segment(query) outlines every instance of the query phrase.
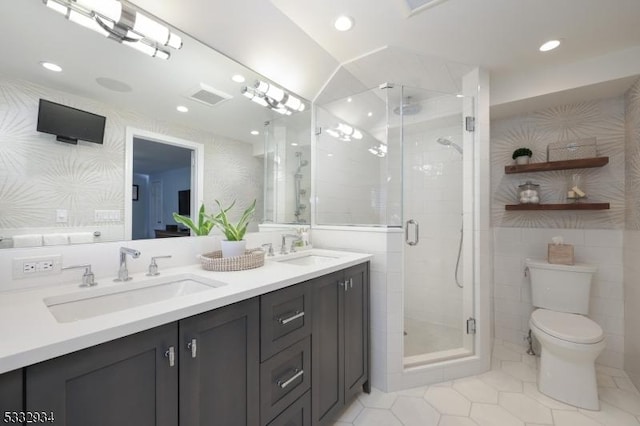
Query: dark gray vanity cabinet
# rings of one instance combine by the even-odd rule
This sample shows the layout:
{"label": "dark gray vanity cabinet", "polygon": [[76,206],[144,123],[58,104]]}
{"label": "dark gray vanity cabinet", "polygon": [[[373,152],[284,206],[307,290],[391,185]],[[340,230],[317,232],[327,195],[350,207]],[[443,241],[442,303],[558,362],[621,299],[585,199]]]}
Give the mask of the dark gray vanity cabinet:
{"label": "dark gray vanity cabinet", "polygon": [[[19,412],[24,411],[23,388],[23,369],[18,369],[6,373],[0,374],[0,416],[4,416],[6,412]],[[1,423],[4,419],[0,418]]]}
{"label": "dark gray vanity cabinet", "polygon": [[349,400],[363,389],[369,392],[369,277],[368,262],[315,279],[312,283],[313,316],[312,327],[312,410],[313,424],[325,424],[332,421]]}
{"label": "dark gray vanity cabinet", "polygon": [[259,328],[259,300],[255,298],[189,318],[180,321],[180,426],[257,426],[259,422]]}
{"label": "dark gray vanity cabinet", "polygon": [[178,364],[176,343],[178,334],[178,324],[174,323],[145,331],[27,367],[26,372],[26,407],[27,411],[52,412],[56,421],[51,424],[67,426],[174,426],[178,424]]}

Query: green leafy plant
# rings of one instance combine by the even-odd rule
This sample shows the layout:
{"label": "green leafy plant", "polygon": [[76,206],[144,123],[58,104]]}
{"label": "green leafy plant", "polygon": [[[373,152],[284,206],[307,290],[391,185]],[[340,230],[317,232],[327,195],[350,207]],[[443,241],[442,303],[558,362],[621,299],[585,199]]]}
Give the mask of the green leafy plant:
{"label": "green leafy plant", "polygon": [[209,218],[217,227],[219,227],[226,237],[228,241],[241,241],[245,234],[250,220],[255,212],[256,200],[254,199],[252,203],[243,213],[240,219],[235,225],[228,220],[227,212],[233,208],[236,203],[236,200],[228,207],[226,209],[222,207],[221,203],[216,199],[220,212],[215,215],[210,215]]}
{"label": "green leafy plant", "polygon": [[214,223],[208,216],[205,212],[205,207],[203,202],[200,208],[198,214],[198,221],[196,225],[190,217],[180,215],[177,213],[173,212],[173,219],[177,222],[186,226],[193,231],[196,235],[201,236],[205,236],[209,234],[214,225]]}
{"label": "green leafy plant", "polygon": [[512,159],[516,159],[517,157],[524,156],[532,157],[532,153],[533,154],[531,150],[527,148],[519,148],[515,150],[512,155]]}

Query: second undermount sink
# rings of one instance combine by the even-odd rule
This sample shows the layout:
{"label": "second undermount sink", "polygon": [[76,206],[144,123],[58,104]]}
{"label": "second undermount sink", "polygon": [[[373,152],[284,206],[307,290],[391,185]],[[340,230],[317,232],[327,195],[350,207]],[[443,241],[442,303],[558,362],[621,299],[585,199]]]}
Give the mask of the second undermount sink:
{"label": "second undermount sink", "polygon": [[276,261],[283,263],[305,266],[310,266],[321,265],[334,260],[338,259],[338,257],[314,254],[305,254],[305,255],[279,260]]}
{"label": "second undermount sink", "polygon": [[226,284],[189,274],[183,274],[146,280],[138,283],[128,283],[106,288],[97,288],[46,298],[42,300],[59,323],[65,323],[93,317],[171,299],[220,287]]}

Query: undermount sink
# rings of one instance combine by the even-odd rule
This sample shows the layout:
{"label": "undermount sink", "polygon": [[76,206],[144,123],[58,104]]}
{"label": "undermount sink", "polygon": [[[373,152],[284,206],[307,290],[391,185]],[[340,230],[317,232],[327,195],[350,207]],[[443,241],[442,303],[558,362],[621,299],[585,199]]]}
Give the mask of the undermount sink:
{"label": "undermount sink", "polygon": [[321,265],[339,258],[337,257],[329,256],[314,254],[307,254],[301,256],[279,260],[276,260],[277,262],[298,265],[304,266],[308,266]]}
{"label": "undermount sink", "polygon": [[138,283],[129,282],[114,287],[104,288],[98,288],[46,298],[43,301],[59,323],[66,323],[132,308],[179,297],[204,291],[225,285],[222,283],[189,274],[183,274],[146,280]]}

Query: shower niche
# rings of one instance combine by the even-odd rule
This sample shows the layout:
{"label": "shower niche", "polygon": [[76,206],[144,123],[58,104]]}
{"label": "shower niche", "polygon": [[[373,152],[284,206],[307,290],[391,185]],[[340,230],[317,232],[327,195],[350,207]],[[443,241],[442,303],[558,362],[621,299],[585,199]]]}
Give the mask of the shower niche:
{"label": "shower niche", "polygon": [[310,112],[303,112],[288,116],[283,116],[265,123],[264,132],[264,166],[265,171],[264,182],[264,192],[265,207],[263,223],[309,225],[311,221],[310,197],[311,191],[311,120]]}

